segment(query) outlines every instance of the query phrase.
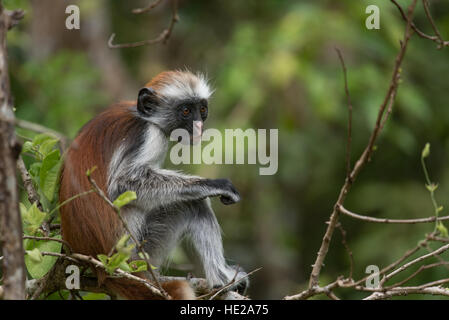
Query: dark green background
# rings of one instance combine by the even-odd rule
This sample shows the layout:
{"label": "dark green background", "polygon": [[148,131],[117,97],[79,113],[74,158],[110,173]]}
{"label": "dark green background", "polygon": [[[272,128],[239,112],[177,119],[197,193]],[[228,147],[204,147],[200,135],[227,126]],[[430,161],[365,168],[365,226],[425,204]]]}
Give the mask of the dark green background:
{"label": "dark green background", "polygon": [[[205,126],[220,128],[279,128],[279,170],[275,176],[259,176],[257,165],[187,166],[184,170],[208,177],[230,177],[241,193],[244,201],[226,208],[214,199],[213,204],[223,229],[226,255],[235,264],[240,264],[248,271],[260,267],[264,268],[252,276],[250,294],[253,298],[278,298],[297,292],[305,287],[331,211],[345,176],[345,154],[347,111],[342,70],[334,47],[339,47],[345,58],[353,107],[353,163],[364,149],[386,91],[405,25],[395,7],[388,1],[308,1],[250,0],[208,1],[180,0],[180,19],[168,44],[110,51],[106,46],[109,35],[114,32],[119,43],[154,38],[170,23],[170,6],[166,3],[149,13],[137,16],[130,13],[133,8],[146,5],[147,1],[48,0],[20,1],[4,1],[7,8],[21,7],[27,11],[25,20],[8,34],[11,79],[17,117],[39,123],[73,137],[83,124],[109,104],[120,99],[135,99],[137,90],[161,70],[186,68],[207,73],[216,91],[210,103],[210,117]],[[380,138],[372,160],[360,175],[346,202],[346,208],[359,213],[378,217],[407,218],[432,216],[433,212],[420,164],[421,151],[426,141],[431,143],[431,154],[428,160],[431,178],[441,184],[435,196],[441,205],[446,206],[449,189],[449,110],[447,102],[449,95],[449,50],[436,50],[435,43],[413,36],[403,66],[402,80],[392,116]],[[356,278],[362,276],[367,265],[385,266],[417,243],[434,225],[378,225],[363,223],[343,217],[342,222],[348,233],[347,240],[354,253]],[[321,277],[323,284],[350,270],[348,257],[336,232]],[[432,0],[432,12],[443,36],[449,37],[449,2]],[[81,6],[81,30],[65,30],[65,6],[74,3]],[[370,3],[380,6],[380,30],[367,30],[365,9]],[[444,277],[448,271],[443,268],[427,271],[417,280],[430,281]],[[433,33],[420,4],[414,21],[426,32]],[[181,252],[176,252],[173,259],[175,266],[182,267],[186,262]],[[344,298],[359,298],[364,296],[350,291],[336,292]],[[404,7],[410,2],[400,1]]]}

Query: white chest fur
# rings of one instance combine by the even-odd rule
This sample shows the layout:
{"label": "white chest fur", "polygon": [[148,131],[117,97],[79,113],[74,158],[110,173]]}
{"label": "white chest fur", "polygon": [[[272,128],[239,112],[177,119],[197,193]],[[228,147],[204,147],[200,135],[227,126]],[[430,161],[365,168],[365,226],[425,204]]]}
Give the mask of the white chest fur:
{"label": "white chest fur", "polygon": [[168,148],[168,140],[162,131],[155,125],[151,124],[145,133],[145,137],[144,142],[140,148],[137,155],[132,161],[132,166],[149,166],[152,168],[160,168],[163,164]]}
{"label": "white chest fur", "polygon": [[168,147],[168,141],[163,132],[156,126],[151,123],[145,133],[142,145],[138,146],[138,150],[137,154],[126,154],[127,146],[123,144],[118,147],[111,159],[108,170],[108,190],[110,195],[112,190],[111,186],[115,185],[121,177],[125,176],[130,177],[141,172],[142,168],[160,169],[164,162]]}

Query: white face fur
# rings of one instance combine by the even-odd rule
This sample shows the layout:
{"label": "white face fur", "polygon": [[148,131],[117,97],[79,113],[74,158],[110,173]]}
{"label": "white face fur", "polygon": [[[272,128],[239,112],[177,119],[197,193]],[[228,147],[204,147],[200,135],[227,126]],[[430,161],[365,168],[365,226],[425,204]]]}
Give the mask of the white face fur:
{"label": "white face fur", "polygon": [[197,74],[195,75],[189,72],[177,72],[172,78],[170,83],[162,87],[158,92],[164,97],[171,100],[176,99],[178,100],[195,98],[200,99],[209,99],[209,98],[213,92],[211,89],[205,76],[201,74]]}

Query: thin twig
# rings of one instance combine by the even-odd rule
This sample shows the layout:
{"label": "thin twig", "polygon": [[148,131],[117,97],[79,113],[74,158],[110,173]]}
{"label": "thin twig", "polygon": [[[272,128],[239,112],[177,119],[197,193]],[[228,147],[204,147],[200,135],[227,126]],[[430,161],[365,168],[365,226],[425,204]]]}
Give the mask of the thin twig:
{"label": "thin twig", "polygon": [[142,8],[137,8],[132,10],[133,13],[136,14],[140,14],[151,10],[158,6],[163,0],[156,0],[152,2],[147,6]]}
{"label": "thin twig", "polygon": [[449,296],[449,292],[446,288],[436,287],[416,288],[410,287],[412,288],[404,287],[399,287],[388,291],[382,292],[375,292],[369,296],[363,299],[366,300],[378,300],[387,299],[396,296],[404,296],[410,294],[425,294],[436,295]]}
{"label": "thin twig", "polygon": [[344,84],[345,92],[347,100],[348,114],[348,122],[347,131],[348,129],[347,137],[346,160],[346,178],[350,180],[351,166],[351,151],[352,129],[352,109],[353,109],[350,95],[348,87],[347,72],[344,60],[341,51],[337,48],[335,48],[341,63],[343,71],[344,79]]}
{"label": "thin twig", "polygon": [[350,262],[350,270],[348,278],[351,279],[353,278],[354,262],[353,254],[347,242],[346,237],[347,233],[340,222],[337,224],[337,228],[339,228],[342,238],[342,243],[346,250],[348,254]]}
{"label": "thin twig", "polygon": [[[412,28],[416,33],[419,37],[436,42],[437,43],[441,46],[449,46],[449,41],[445,41],[441,42],[439,38],[436,36],[432,36],[427,34],[422,31],[412,22],[411,25]],[[407,21],[407,17],[404,11],[397,1],[395,0],[390,0],[398,9],[404,21]]]}
{"label": "thin twig", "polygon": [[46,133],[52,135],[60,141],[61,147],[64,151],[68,145],[69,141],[69,139],[63,134],[59,132],[44,126],[31,122],[21,119],[17,119],[16,117],[15,121],[15,125],[24,129],[25,129],[39,133]]}
{"label": "thin twig", "polygon": [[167,43],[171,35],[175,25],[179,21],[178,10],[178,0],[172,0],[172,17],[169,24],[168,28],[164,29],[156,38],[131,43],[115,44],[113,42],[115,38],[115,33],[111,34],[111,35],[108,41],[108,47],[112,49],[123,48],[133,48],[142,46],[147,45],[152,45],[160,42]]}
{"label": "thin twig", "polygon": [[413,265],[422,261],[428,258],[428,257],[437,256],[449,249],[449,244],[447,244],[429,253],[419,257],[403,265],[397,269],[388,274],[383,278],[381,282],[381,286],[390,279],[396,275],[407,269]]}
{"label": "thin twig", "polygon": [[[225,290],[235,284],[236,281],[236,277],[234,277],[229,283],[216,291],[209,299],[210,300],[212,300],[220,294]],[[262,269],[262,267],[260,267],[248,273],[241,278],[240,277],[239,281],[248,277],[258,271]]]}
{"label": "thin twig", "polygon": [[436,24],[433,19],[431,14],[430,11],[429,5],[427,0],[422,0],[423,6],[427,17],[433,29],[435,34],[439,41],[438,49],[440,49],[443,47],[444,41],[440,33]]}
{"label": "thin twig", "polygon": [[301,293],[289,296],[286,296],[282,299],[287,300],[304,300],[316,295],[325,294],[326,294],[335,288],[339,287],[339,282],[340,278],[338,280],[331,283],[324,287],[316,286],[310,287],[302,292]]}
{"label": "thin twig", "polygon": [[[96,191],[94,189],[90,189],[90,190],[80,193],[69,198],[59,204],[54,208],[50,211],[49,216],[48,223],[51,223],[56,216],[57,210],[58,210],[63,206],[74,200],[78,198],[89,194]],[[52,227],[55,227],[57,225],[52,225]]]}
{"label": "thin twig", "polygon": [[434,216],[425,218],[411,219],[398,219],[380,218],[376,218],[357,214],[350,211],[340,205],[338,209],[341,213],[353,218],[367,222],[375,223],[398,224],[410,224],[425,223],[429,223],[437,221],[449,220],[449,216],[438,217]]}
{"label": "thin twig", "polygon": [[449,238],[440,237],[432,235],[430,235],[429,234],[428,239],[432,241],[436,241],[445,243],[449,243]]}
{"label": "thin twig", "polygon": [[420,268],[412,274],[403,280],[387,287],[384,288],[387,290],[388,290],[392,289],[396,287],[400,287],[402,285],[406,283],[423,271],[428,269],[440,266],[445,266],[449,265],[449,261],[441,261],[432,264],[424,265],[420,266]]}
{"label": "thin twig", "polygon": [[52,241],[59,242],[66,246],[67,250],[68,250],[68,254],[71,254],[73,251],[69,243],[62,239],[55,238],[51,237],[46,237],[30,236],[24,235],[23,238],[24,239],[42,240],[47,241]]}
{"label": "thin twig", "polygon": [[[92,257],[76,253],[69,255],[59,253],[51,252],[41,252],[42,255],[53,256],[60,257],[76,263],[85,262],[89,263],[93,265],[98,268],[105,269],[105,267],[102,262]],[[120,269],[116,269],[113,275],[135,281],[143,284],[153,293],[158,296],[162,297],[166,297],[163,292],[162,292],[150,282],[142,278],[133,275]]]}

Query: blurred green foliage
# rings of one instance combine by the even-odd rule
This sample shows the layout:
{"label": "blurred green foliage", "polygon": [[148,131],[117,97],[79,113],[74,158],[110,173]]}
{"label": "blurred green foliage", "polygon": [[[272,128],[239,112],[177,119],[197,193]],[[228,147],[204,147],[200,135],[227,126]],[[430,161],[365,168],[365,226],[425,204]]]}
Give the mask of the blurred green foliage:
{"label": "blurred green foliage", "polygon": [[[216,90],[212,100],[207,127],[226,128],[279,128],[279,170],[275,176],[259,176],[256,165],[188,166],[179,168],[209,177],[230,177],[241,193],[244,201],[231,207],[224,207],[214,200],[213,204],[224,232],[226,255],[249,271],[262,265],[262,270],[253,276],[250,294],[255,298],[279,298],[296,292],[305,287],[331,211],[345,177],[345,156],[347,121],[347,110],[342,70],[334,47],[342,51],[348,70],[348,82],[354,108],[352,159],[353,163],[365,146],[390,80],[394,60],[405,25],[395,7],[389,1],[374,1],[381,8],[381,30],[365,29],[365,9],[372,1],[302,1],[298,0],[198,1],[181,1],[179,12],[180,19],[168,44],[120,50],[117,53],[125,69],[135,81],[135,92],[155,74],[166,69],[185,68],[206,72]],[[439,204],[449,209],[447,197],[449,190],[449,111],[447,107],[449,83],[445,78],[449,70],[449,50],[436,50],[436,44],[414,36],[409,46],[403,67],[402,80],[392,115],[379,140],[372,160],[360,175],[349,195],[345,206],[352,211],[376,217],[411,218],[432,216],[433,211],[420,164],[421,149],[428,140],[432,145],[432,152],[428,160],[431,179],[441,183],[436,195]],[[21,7],[27,9],[27,17],[19,27],[9,33],[10,70],[17,117],[42,124],[66,134],[72,139],[84,123],[113,101],[100,84],[104,75],[98,65],[92,60],[88,47],[81,41],[79,46],[59,48],[40,61],[30,55],[29,22],[34,12],[27,1],[5,1],[6,7]],[[348,234],[347,241],[354,253],[356,278],[363,276],[367,265],[373,264],[383,267],[399,257],[433,229],[432,225],[382,225],[362,223],[342,216],[342,223]],[[156,36],[169,22],[170,6],[163,6],[143,16],[134,16],[130,10],[147,2],[114,1],[104,1],[108,23],[120,42],[141,40]],[[349,271],[348,257],[336,232],[323,271],[323,283]],[[449,4],[444,1],[432,1],[432,12],[443,36],[449,39]],[[420,5],[414,21],[426,32],[432,32]],[[423,281],[443,277],[447,269],[427,270],[418,280]],[[360,293],[341,292],[342,298],[361,298]],[[184,263],[183,259],[176,255],[175,262]],[[99,10],[95,6],[83,10]],[[108,33],[103,40],[106,47]]]}

